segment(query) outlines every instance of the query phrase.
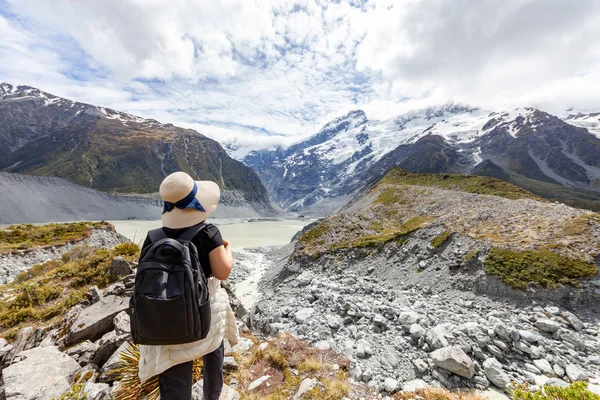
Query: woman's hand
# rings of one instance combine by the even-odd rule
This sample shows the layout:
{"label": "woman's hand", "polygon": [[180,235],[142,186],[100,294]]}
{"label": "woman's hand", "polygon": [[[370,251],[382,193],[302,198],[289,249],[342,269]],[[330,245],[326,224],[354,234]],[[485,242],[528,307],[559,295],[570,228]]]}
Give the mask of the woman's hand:
{"label": "woman's hand", "polygon": [[231,245],[229,241],[223,239],[223,245],[216,248],[209,253],[209,259],[212,272],[215,277],[220,280],[226,280],[229,276],[231,272],[233,264],[233,258],[232,254]]}

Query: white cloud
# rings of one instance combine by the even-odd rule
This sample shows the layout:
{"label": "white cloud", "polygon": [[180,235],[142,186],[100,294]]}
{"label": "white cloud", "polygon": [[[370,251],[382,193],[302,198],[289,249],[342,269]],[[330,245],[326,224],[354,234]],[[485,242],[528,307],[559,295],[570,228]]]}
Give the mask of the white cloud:
{"label": "white cloud", "polygon": [[200,130],[211,137],[254,146],[288,142],[315,132],[330,119],[354,108],[364,108],[372,118],[385,118],[410,108],[455,101],[494,108],[529,105],[562,110],[568,107],[600,109],[600,61],[600,3],[595,0],[567,1],[524,0],[475,2],[464,0],[369,0],[353,1],[295,0],[107,0],[103,1],[57,0],[0,0],[7,10],[0,10],[0,79],[39,87],[58,95],[118,109]]}

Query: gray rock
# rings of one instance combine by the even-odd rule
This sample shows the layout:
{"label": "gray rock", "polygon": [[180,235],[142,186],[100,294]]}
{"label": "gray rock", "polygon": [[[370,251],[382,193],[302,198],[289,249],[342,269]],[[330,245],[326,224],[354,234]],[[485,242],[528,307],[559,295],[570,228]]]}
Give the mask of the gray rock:
{"label": "gray rock", "polygon": [[550,363],[545,359],[535,359],[537,360],[533,360],[533,364],[545,375],[549,377],[551,377],[555,376],[554,370],[553,369]]}
{"label": "gray rock", "polygon": [[421,373],[425,373],[429,368],[429,367],[426,361],[421,359],[415,359],[414,361],[413,359],[413,364],[417,370]]}
{"label": "gray rock", "polygon": [[130,274],[123,278],[123,284],[125,288],[126,289],[130,289],[134,287],[135,285],[135,279],[136,275],[134,274]]}
{"label": "gray rock", "polygon": [[566,374],[569,379],[573,382],[578,381],[585,381],[585,382],[589,381],[589,375],[583,370],[577,366],[572,364],[566,366]]}
{"label": "gray rock", "polygon": [[565,341],[572,344],[576,349],[580,350],[584,350],[586,347],[585,343],[580,336],[571,332],[565,331],[560,331],[560,336],[561,340]]}
{"label": "gray rock", "polygon": [[418,322],[420,317],[418,313],[412,311],[409,311],[405,312],[401,312],[399,315],[398,320],[398,324],[402,326],[409,326],[413,324]]}
{"label": "gray rock", "polygon": [[130,334],[130,317],[126,311],[123,311],[116,315],[113,321],[115,332],[117,336],[128,335]]}
{"label": "gray rock", "polygon": [[103,383],[95,383],[89,382],[85,384],[83,391],[86,396],[86,400],[102,400],[110,398],[110,385]]}
{"label": "gray rock", "polygon": [[488,380],[493,384],[503,390],[507,388],[511,381],[509,376],[503,369],[502,365],[499,361],[494,358],[489,358],[484,361],[483,366],[485,374]]}
{"label": "gray rock", "polygon": [[424,389],[429,387],[430,386],[428,383],[421,379],[417,379],[404,383],[402,388],[403,392],[408,393],[414,392],[419,389]]}
{"label": "gray rock", "polygon": [[468,379],[474,378],[475,370],[475,364],[459,346],[449,346],[434,351],[431,355],[433,363],[438,367]]}
{"label": "gray rock", "polygon": [[365,358],[369,357],[374,354],[371,346],[369,342],[368,343],[365,339],[361,339],[357,341],[356,355],[360,358]]}
{"label": "gray rock", "polygon": [[4,388],[7,400],[27,400],[31,399],[42,400],[48,400],[59,397],[64,393],[70,390],[74,375],[80,367],[76,360],[61,352],[54,346],[39,347],[24,351],[19,354],[20,361],[16,362],[3,370]]}
{"label": "gray rock", "polygon": [[412,338],[416,340],[417,340],[424,336],[426,332],[425,328],[418,324],[412,324],[410,327],[409,332]]}
{"label": "gray rock", "polygon": [[128,299],[122,297],[112,296],[106,296],[96,303],[87,308],[83,309],[79,315],[75,319],[70,328],[66,341],[67,345],[75,344],[84,340],[90,340],[94,341],[113,329],[114,325],[113,321],[115,316],[121,312],[128,309]]}
{"label": "gray rock", "polygon": [[538,319],[535,324],[535,325],[540,331],[548,333],[555,333],[560,327],[560,323],[557,322],[549,319]]}
{"label": "gray rock", "polygon": [[294,314],[294,318],[297,324],[303,324],[307,322],[312,316],[314,312],[314,308],[304,308],[299,310]]}
{"label": "gray rock", "polygon": [[564,368],[557,364],[553,364],[552,369],[553,367],[553,371],[557,377],[564,377],[566,374],[566,372]]}
{"label": "gray rock", "polygon": [[83,366],[90,363],[93,357],[99,349],[99,345],[88,340],[83,342],[66,350],[66,354],[70,356],[79,362]]}
{"label": "gray rock", "polygon": [[99,367],[103,367],[104,365],[117,350],[127,339],[128,335],[117,336],[114,330],[105,334],[102,338],[95,342],[98,346],[98,350],[91,360],[92,363],[99,366]]}
{"label": "gray rock", "polygon": [[238,365],[234,357],[230,356],[226,356],[223,360],[223,368],[230,371],[239,369],[238,368]]}
{"label": "gray rock", "polygon": [[518,332],[521,338],[528,342],[533,344],[538,343],[541,339],[539,335],[535,333],[525,330],[519,330]]}
{"label": "gray rock", "polygon": [[119,367],[120,363],[120,355],[127,349],[129,344],[128,342],[123,342],[119,347],[110,357],[103,365],[100,371],[101,372],[100,381],[105,382],[111,382],[113,379],[110,373],[113,370]]}
{"label": "gray rock", "polygon": [[255,345],[253,341],[251,339],[245,338],[242,337],[237,344],[231,347],[230,353],[233,353],[242,354],[249,350]]}
{"label": "gray rock", "polygon": [[576,315],[572,313],[567,311],[564,311],[559,315],[563,318],[568,322],[571,327],[577,331],[581,331],[584,327],[583,323]]}
{"label": "gray rock", "polygon": [[270,377],[269,375],[265,375],[261,377],[252,382],[248,385],[247,391],[249,391],[249,392],[254,390],[266,382]]}
{"label": "gray rock", "polygon": [[293,395],[293,400],[298,400],[300,399],[309,392],[318,384],[318,380],[315,378],[305,378],[301,383],[298,390],[294,396]]}
{"label": "gray rock", "polygon": [[376,329],[380,332],[386,331],[388,328],[388,321],[384,316],[380,314],[376,314],[373,320]]}
{"label": "gray rock", "polygon": [[510,331],[504,323],[504,322],[499,319],[495,317],[489,317],[488,323],[492,326],[492,328],[496,336],[505,341],[509,341],[511,340]]}
{"label": "gray rock", "polygon": [[298,286],[302,287],[307,286],[313,281],[315,276],[312,272],[308,271],[305,271],[298,275],[295,280]]}
{"label": "gray rock", "polygon": [[546,381],[545,386],[564,388],[565,388],[569,386],[569,384],[561,379],[555,378],[551,378]]}
{"label": "gray rock", "polygon": [[91,304],[93,304],[97,302],[101,299],[102,295],[102,294],[99,289],[96,285],[90,287],[86,293],[86,297],[87,297]]}
{"label": "gray rock", "polygon": [[129,275],[133,273],[133,270],[129,262],[123,257],[119,256],[114,258],[108,270],[108,273],[113,276],[120,277]]}
{"label": "gray rock", "polygon": [[391,378],[386,378],[383,384],[383,388],[387,393],[391,394],[395,393],[398,389],[399,388],[399,384],[398,380]]}
{"label": "gray rock", "polygon": [[[240,394],[234,389],[227,385],[223,385],[222,391],[219,400],[240,400]],[[204,400],[203,381],[204,380],[200,380],[193,385],[192,390],[192,400]]]}
{"label": "gray rock", "polygon": [[326,318],[328,326],[332,329],[335,330],[339,329],[341,325],[341,321],[340,320],[337,316],[333,315],[328,315]]}
{"label": "gray rock", "polygon": [[438,349],[449,346],[449,342],[446,338],[447,331],[446,330],[448,324],[441,324],[436,326],[427,333],[427,339],[426,337],[427,342],[431,348],[435,350]]}

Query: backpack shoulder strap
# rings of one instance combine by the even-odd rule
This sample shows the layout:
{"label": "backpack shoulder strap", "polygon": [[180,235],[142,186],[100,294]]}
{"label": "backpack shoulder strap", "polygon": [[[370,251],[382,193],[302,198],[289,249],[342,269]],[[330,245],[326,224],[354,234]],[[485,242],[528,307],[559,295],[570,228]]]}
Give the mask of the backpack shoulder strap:
{"label": "backpack shoulder strap", "polygon": [[203,230],[207,225],[206,223],[202,222],[201,224],[188,228],[187,231],[182,234],[178,239],[178,240],[183,241],[191,241],[195,238],[197,234]]}
{"label": "backpack shoulder strap", "polygon": [[151,242],[154,243],[160,240],[167,238],[167,236],[162,228],[158,228],[149,231],[148,234],[149,237]]}

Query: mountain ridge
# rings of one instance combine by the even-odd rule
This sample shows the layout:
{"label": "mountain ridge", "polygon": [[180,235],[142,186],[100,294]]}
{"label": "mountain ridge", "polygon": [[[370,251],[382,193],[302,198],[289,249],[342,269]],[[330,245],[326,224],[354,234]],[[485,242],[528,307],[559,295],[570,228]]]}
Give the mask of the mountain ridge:
{"label": "mountain ridge", "polygon": [[224,190],[240,190],[248,201],[261,203],[266,209],[273,209],[265,188],[255,172],[238,161],[231,158],[219,143],[193,130],[186,129],[102,107],[68,100],[29,86],[15,86],[3,81],[0,85],[0,152],[5,154],[0,161],[0,171],[63,178],[80,185],[108,192],[129,193],[148,193],[155,192],[163,178],[170,173],[181,170],[200,180],[214,180]]}
{"label": "mountain ridge", "polygon": [[[327,214],[336,210],[367,181],[380,178],[394,165],[412,172],[450,172],[482,175],[486,170],[480,164],[488,160],[505,172],[499,175],[518,176],[511,182],[525,185],[526,189],[537,190],[537,194],[547,197],[549,192],[557,192],[551,199],[600,210],[600,169],[597,165],[600,161],[600,137],[588,130],[600,114],[569,114],[563,119],[533,108],[521,108],[509,111],[491,112],[463,105],[449,104],[437,108],[433,107],[406,113],[384,121],[370,121],[362,110],[355,110],[326,124],[320,131],[306,140],[286,148],[250,152],[243,161],[258,172],[274,201],[288,211],[304,213]],[[546,186],[541,190],[537,181],[557,187]]]}

